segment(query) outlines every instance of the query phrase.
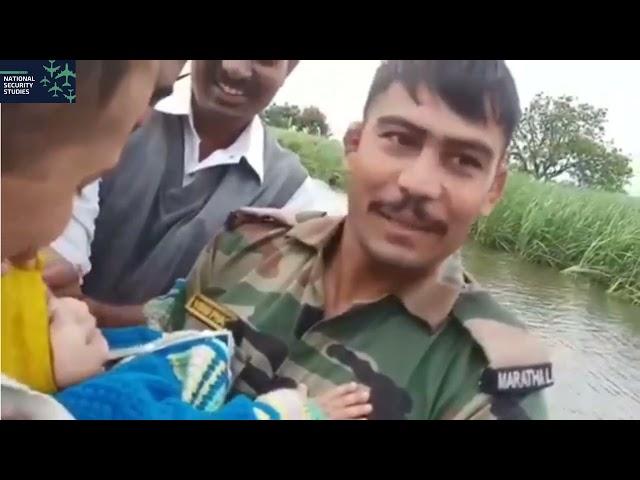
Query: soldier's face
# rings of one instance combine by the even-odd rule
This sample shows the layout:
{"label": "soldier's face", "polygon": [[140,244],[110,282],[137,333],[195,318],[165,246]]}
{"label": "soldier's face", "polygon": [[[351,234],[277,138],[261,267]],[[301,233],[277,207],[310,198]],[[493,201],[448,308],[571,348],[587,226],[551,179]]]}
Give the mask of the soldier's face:
{"label": "soldier's face", "polygon": [[492,121],[482,124],[473,123],[456,114],[440,99],[423,87],[418,88],[417,104],[402,86],[396,83],[374,100],[362,125],[346,139],[347,160],[350,176],[348,221],[361,246],[378,261],[392,266],[418,270],[434,266],[461,247],[467,237],[472,225],[479,216],[489,214],[501,196],[506,178],[506,169],[504,165],[505,137],[499,125]]}

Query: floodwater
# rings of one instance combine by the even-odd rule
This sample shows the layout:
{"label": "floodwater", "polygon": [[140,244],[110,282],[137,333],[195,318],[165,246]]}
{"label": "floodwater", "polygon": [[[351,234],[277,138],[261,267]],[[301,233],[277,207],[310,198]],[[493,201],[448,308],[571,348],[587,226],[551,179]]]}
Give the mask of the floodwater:
{"label": "floodwater", "polygon": [[554,366],[555,385],[546,390],[551,417],[555,419],[640,419],[640,308],[608,296],[602,288],[544,266],[533,265],[512,255],[487,249],[472,244],[464,248],[465,266],[484,287],[488,289],[501,304],[516,314],[534,332],[540,336],[551,349]]}

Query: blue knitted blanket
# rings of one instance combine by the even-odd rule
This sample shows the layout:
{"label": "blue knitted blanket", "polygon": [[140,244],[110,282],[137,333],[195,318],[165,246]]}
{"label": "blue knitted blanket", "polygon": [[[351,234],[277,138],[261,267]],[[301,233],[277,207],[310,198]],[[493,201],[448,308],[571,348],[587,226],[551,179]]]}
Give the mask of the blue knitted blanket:
{"label": "blue knitted blanket", "polygon": [[261,418],[279,419],[278,412],[244,396],[237,396],[227,403],[226,398],[231,386],[230,360],[233,350],[233,339],[230,333],[223,331],[161,333],[146,327],[104,329],[103,333],[109,344],[112,358],[119,361],[104,373],[55,394],[56,399],[66,407],[75,418],[89,420],[166,420],[249,420]]}

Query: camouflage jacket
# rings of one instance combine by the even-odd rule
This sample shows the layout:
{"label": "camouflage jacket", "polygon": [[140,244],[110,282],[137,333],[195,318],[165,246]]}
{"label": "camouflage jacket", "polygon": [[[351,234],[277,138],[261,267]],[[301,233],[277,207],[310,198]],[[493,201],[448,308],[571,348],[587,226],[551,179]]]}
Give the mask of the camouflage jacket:
{"label": "camouflage jacket", "polygon": [[547,351],[510,313],[501,307],[464,272],[457,254],[445,261],[439,274],[407,291],[397,292],[368,304],[360,304],[338,317],[324,320],[323,268],[323,248],[340,232],[344,218],[324,216],[316,213],[288,214],[282,211],[262,209],[242,209],[229,218],[226,231],[218,235],[201,254],[188,279],[186,308],[178,308],[163,324],[166,329],[231,328],[238,346],[233,366],[235,391],[255,396],[270,389],[302,382],[308,386],[310,395],[316,395],[333,386],[354,380],[371,387],[372,419],[540,419],[547,415],[542,389],[553,384]]}

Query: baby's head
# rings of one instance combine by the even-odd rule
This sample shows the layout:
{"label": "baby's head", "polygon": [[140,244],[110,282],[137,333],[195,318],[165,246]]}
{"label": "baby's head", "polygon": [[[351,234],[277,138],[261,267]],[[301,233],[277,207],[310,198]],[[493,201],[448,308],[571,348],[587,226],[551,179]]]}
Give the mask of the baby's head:
{"label": "baby's head", "polygon": [[50,312],[50,342],[52,353],[54,378],[56,386],[60,389],[73,385],[104,371],[104,366],[108,359],[108,344],[101,332],[96,326],[96,319],[90,313],[86,304],[72,298],[52,298],[49,303]]}
{"label": "baby's head", "polygon": [[47,298],[48,294],[41,275],[41,261],[36,264],[19,268],[13,267],[2,276],[2,365],[2,373],[36,390],[46,393],[52,393],[102,372],[108,356],[107,342],[96,327],[96,321],[84,303],[71,298]]}

